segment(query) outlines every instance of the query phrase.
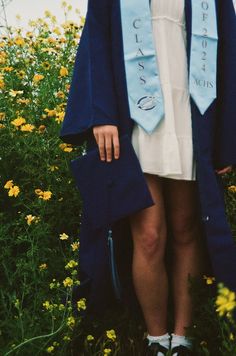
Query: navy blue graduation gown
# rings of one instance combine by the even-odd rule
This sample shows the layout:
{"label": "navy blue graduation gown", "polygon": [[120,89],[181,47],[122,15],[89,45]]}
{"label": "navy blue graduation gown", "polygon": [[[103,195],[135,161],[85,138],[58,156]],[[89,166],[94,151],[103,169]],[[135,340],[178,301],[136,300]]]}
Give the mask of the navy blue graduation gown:
{"label": "navy blue graduation gown", "polygon": [[[219,39],[218,48],[217,97],[202,117],[191,98],[193,137],[193,144],[197,167],[197,177],[199,196],[201,220],[211,263],[217,281],[223,282],[227,286],[236,292],[236,246],[226,216],[221,178],[215,172],[215,168],[236,164],[236,145],[235,141],[236,127],[236,18],[232,0],[216,0]],[[64,142],[79,145],[86,141],[88,149],[97,146],[92,131],[94,125],[117,125],[120,135],[127,134],[131,137],[134,122],[130,117],[126,85],[122,36],[120,6],[119,0],[89,0],[85,24],[77,52],[65,116],[59,136]],[[80,232],[80,276],[81,284],[78,295],[87,297],[91,309],[102,310],[113,297],[109,265],[108,250],[106,239],[107,233],[107,227],[94,230],[87,224],[86,219],[82,217]],[[130,269],[132,256],[131,234],[127,217],[113,224],[113,234],[116,250],[117,264],[124,293],[124,300],[133,300],[134,296]],[[190,56],[191,34],[191,0],[185,0],[185,6],[187,37],[187,47],[188,61]]]}

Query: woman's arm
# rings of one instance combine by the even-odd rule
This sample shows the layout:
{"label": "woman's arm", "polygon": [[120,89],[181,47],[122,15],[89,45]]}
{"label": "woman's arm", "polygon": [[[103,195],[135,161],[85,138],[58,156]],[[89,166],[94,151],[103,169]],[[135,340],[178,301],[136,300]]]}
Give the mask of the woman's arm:
{"label": "woman's arm", "polygon": [[85,22],[77,52],[68,99],[65,116],[59,136],[64,142],[79,145],[83,143],[89,136],[93,135],[92,129],[96,126],[101,125],[109,125],[118,127],[118,113],[114,83],[113,78],[113,72],[111,54],[111,15],[113,0],[89,0],[88,5]]}

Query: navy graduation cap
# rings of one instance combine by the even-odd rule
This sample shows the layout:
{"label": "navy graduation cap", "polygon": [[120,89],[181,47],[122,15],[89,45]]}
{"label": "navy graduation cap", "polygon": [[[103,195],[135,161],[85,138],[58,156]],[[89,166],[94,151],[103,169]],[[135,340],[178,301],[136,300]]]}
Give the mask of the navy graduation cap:
{"label": "navy graduation cap", "polygon": [[[228,287],[236,292],[236,245],[226,216],[222,180],[216,173],[214,169],[229,165],[236,165],[236,38],[236,20],[235,11],[232,0],[215,0],[217,13],[218,39],[217,74],[217,97],[202,116],[192,98],[191,105],[193,136],[193,145],[197,168],[198,196],[203,229],[203,238],[206,242],[213,271],[217,281],[222,282]],[[87,141],[88,153],[97,146],[93,135],[92,128],[97,125],[117,125],[119,132],[119,136],[127,135],[130,140],[134,122],[130,116],[125,72],[120,4],[120,0],[89,0],[85,24],[77,51],[65,116],[59,136],[64,142],[79,145]],[[99,218],[94,220],[95,225],[91,224],[88,215],[90,208],[87,206],[82,217],[80,233],[80,266],[81,294],[87,297],[90,307],[97,311],[111,301],[112,292],[111,266],[111,251],[110,247],[114,244],[113,254],[115,258],[121,284],[126,293],[125,301],[130,297],[135,298],[130,287],[132,283],[129,272],[132,255],[131,234],[126,211],[122,206],[122,201],[117,199],[118,208],[112,202],[111,211],[112,217],[120,209],[122,217],[116,221],[112,221],[112,229],[105,224],[99,227]],[[188,66],[190,61],[192,11],[191,0],[185,0],[185,11],[186,21]],[[126,164],[128,171],[122,173],[121,178],[130,190],[134,189],[131,183],[125,182],[129,172],[134,166],[133,158],[128,153]],[[140,196],[145,195],[145,185],[142,186]],[[107,243],[112,230],[112,245]],[[115,172],[116,167],[112,163],[110,170]],[[94,160],[88,155],[88,161],[85,165],[89,168],[89,159]],[[81,188],[81,195],[88,196]]]}
{"label": "navy graduation cap", "polygon": [[120,158],[116,160],[114,158],[111,162],[101,161],[98,148],[90,150],[87,154],[75,159],[71,161],[71,167],[83,201],[83,209],[84,215],[88,223],[95,229],[100,227],[109,226],[120,219],[129,215],[141,209],[154,205],[151,195],[145,180],[138,160],[128,135],[124,135],[120,140]]}

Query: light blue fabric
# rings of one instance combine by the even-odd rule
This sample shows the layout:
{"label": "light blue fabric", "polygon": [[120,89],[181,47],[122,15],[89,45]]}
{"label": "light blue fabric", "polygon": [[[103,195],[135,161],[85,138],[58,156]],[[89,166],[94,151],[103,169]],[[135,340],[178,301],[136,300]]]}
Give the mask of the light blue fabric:
{"label": "light blue fabric", "polygon": [[190,66],[189,77],[190,93],[200,112],[203,115],[215,98],[217,94],[216,82],[217,60],[217,47],[218,43],[217,22],[215,3],[215,0],[192,0],[192,34],[191,43]]}
{"label": "light blue fabric", "polygon": [[125,66],[129,105],[131,118],[137,122],[148,134],[152,133],[164,116],[164,110],[163,97],[161,89],[156,52],[154,44],[151,19],[151,13],[149,0],[120,0],[121,18],[122,25],[123,43]]}

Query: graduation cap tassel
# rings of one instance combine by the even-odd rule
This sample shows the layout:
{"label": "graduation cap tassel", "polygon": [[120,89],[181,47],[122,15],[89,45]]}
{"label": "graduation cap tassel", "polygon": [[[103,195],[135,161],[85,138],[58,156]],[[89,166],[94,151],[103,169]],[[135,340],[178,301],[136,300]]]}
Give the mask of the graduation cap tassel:
{"label": "graduation cap tassel", "polygon": [[115,295],[118,300],[121,300],[121,287],[115,260],[114,245],[113,237],[112,236],[112,232],[111,228],[109,228],[108,233],[107,240],[109,251],[109,259],[111,274],[113,287]]}
{"label": "graduation cap tassel", "polygon": [[107,187],[108,187],[107,192],[107,209],[108,229],[107,241],[109,253],[109,260],[111,276],[114,293],[117,300],[121,301],[121,286],[118,274],[116,263],[114,247],[113,235],[112,234],[111,219],[110,215],[111,207],[111,192],[114,181],[110,178],[108,178],[108,182]]}

